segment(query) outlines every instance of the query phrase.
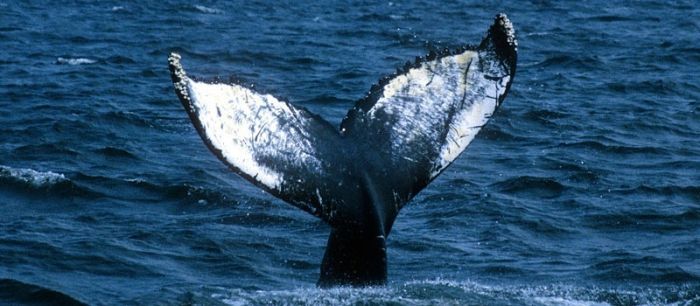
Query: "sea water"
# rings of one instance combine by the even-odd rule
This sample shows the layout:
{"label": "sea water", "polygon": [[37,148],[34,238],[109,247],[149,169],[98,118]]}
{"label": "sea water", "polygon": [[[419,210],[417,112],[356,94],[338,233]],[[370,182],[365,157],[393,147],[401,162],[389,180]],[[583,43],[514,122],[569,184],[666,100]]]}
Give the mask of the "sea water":
{"label": "sea water", "polygon": [[[309,3],[294,1],[0,1],[0,304],[22,303],[119,305],[134,304],[257,305],[261,304],[528,305],[700,305],[700,35],[700,5],[693,1],[465,1],[448,3],[428,1],[328,1]],[[168,52],[179,52],[190,74],[204,78],[236,79],[315,112],[335,125],[376,80],[430,50],[478,43],[498,12],[505,12],[514,23],[519,43],[518,66],[511,92],[497,113],[457,161],[401,211],[388,242],[389,277],[387,287],[318,289],[315,285],[329,230],[323,222],[265,193],[229,171],[203,144],[175,95],[167,67]]]}

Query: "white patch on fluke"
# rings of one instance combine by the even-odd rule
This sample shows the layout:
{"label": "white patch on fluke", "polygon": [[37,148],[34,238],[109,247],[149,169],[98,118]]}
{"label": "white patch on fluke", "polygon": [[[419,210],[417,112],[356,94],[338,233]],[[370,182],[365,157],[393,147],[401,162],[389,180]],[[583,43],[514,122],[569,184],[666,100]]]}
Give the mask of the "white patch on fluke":
{"label": "white patch on fluke", "polygon": [[450,124],[450,128],[440,152],[440,158],[431,176],[434,177],[456,159],[461,152],[465,150],[477,134],[490,118],[498,105],[498,98],[505,93],[506,84],[510,81],[510,76],[506,76],[499,81],[487,80],[482,73],[470,73],[467,82],[471,88],[464,90],[481,93],[473,95],[472,103],[467,107],[459,110],[454,120]]}
{"label": "white patch on fluke", "polygon": [[436,176],[456,158],[469,144],[496,109],[498,99],[504,92],[510,77],[506,76],[498,81],[486,78],[486,72],[480,70],[480,66],[487,66],[486,70],[493,70],[490,63],[482,62],[480,54],[476,51],[466,51],[460,54],[445,57],[424,63],[393,79],[383,88],[383,95],[367,113],[369,120],[383,120],[381,116],[389,116],[394,123],[386,127],[391,136],[391,155],[409,161],[413,160],[416,143],[423,143],[433,147],[439,147],[438,156],[431,171],[431,178]]}
{"label": "white patch on fluke", "polygon": [[193,108],[211,145],[219,150],[226,161],[266,186],[270,188],[279,190],[285,175],[273,168],[282,164],[296,164],[305,168],[320,168],[320,162],[310,154],[316,150],[302,128],[294,128],[305,124],[304,117],[298,114],[298,110],[270,95],[262,95],[240,85],[212,84],[185,79]]}

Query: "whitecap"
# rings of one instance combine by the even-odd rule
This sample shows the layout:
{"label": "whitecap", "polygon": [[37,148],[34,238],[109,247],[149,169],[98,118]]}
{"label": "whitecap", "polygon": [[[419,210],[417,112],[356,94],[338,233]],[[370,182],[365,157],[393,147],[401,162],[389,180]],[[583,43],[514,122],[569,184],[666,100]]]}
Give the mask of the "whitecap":
{"label": "whitecap", "polygon": [[530,33],[526,33],[523,35],[527,37],[534,36],[548,36],[554,34],[550,32],[532,32]]}
{"label": "whitecap", "polygon": [[60,173],[55,173],[50,171],[42,172],[31,169],[19,168],[13,168],[0,165],[0,178],[10,178],[14,180],[30,184],[35,187],[39,187],[50,186],[62,182],[67,181],[66,177]]}
{"label": "whitecap", "polygon": [[123,6],[113,6],[111,9],[111,11],[116,12],[121,11],[125,11],[125,7]]}
{"label": "whitecap", "polygon": [[58,57],[56,63],[59,64],[78,65],[89,64],[93,64],[97,62],[96,60],[85,58],[68,58]]}
{"label": "whitecap", "polygon": [[223,12],[221,10],[200,5],[194,5],[194,8],[203,13],[212,14],[222,14]]}
{"label": "whitecap", "polygon": [[148,182],[144,179],[140,178],[130,178],[126,179],[127,182],[136,183],[140,184],[142,183],[146,183]]}

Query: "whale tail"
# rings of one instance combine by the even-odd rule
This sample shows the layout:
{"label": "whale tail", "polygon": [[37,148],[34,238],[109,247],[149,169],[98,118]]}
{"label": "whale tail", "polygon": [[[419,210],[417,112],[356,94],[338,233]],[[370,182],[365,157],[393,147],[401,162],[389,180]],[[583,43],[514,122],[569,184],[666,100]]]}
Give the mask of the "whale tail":
{"label": "whale tail", "polygon": [[517,58],[517,46],[512,25],[505,15],[499,14],[479,45],[430,54],[406,65],[393,76],[381,79],[348,113],[338,130],[326,121],[305,109],[238,84],[214,83],[199,81],[187,75],[177,54],[170,54],[169,65],[176,93],[203,141],[216,156],[240,176],[279,198],[326,221],[332,228],[321,268],[320,286],[383,284],[386,280],[386,238],[400,209],[451,164],[468,145],[504,100],[514,78]]}

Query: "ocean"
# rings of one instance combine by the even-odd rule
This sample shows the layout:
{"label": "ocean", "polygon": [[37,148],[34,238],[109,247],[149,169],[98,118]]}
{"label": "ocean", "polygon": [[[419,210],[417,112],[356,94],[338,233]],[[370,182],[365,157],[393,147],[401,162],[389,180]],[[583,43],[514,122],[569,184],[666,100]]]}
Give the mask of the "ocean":
{"label": "ocean", "polygon": [[[322,1],[308,4],[294,1],[0,1],[0,304],[5,305],[514,305],[700,305],[700,38],[700,5],[694,1],[462,1],[446,3],[427,1]],[[519,44],[518,69],[508,98],[463,154],[400,212],[388,241],[389,284],[382,287],[318,289],[316,283],[330,228],[322,221],[267,194],[230,171],[202,143],[174,92],[166,59],[170,52],[179,52],[190,74],[206,78],[237,79],[317,113],[335,126],[378,79],[431,50],[479,43],[496,13],[504,12],[514,24]]]}

